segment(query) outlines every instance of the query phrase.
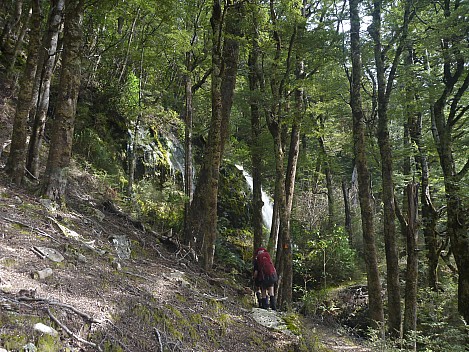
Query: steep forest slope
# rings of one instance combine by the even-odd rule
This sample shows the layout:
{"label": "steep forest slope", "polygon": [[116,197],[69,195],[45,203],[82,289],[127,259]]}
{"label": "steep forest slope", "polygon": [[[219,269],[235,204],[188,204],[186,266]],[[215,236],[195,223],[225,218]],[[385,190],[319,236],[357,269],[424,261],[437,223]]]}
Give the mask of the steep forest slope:
{"label": "steep forest slope", "polygon": [[[20,190],[1,184],[0,226],[1,240],[0,246],[1,326],[0,345],[9,350],[18,350],[28,343],[39,344],[39,351],[52,350],[91,350],[156,351],[161,349],[187,351],[217,351],[229,346],[232,351],[263,350],[270,346],[283,351],[297,339],[256,324],[251,314],[251,293],[249,289],[243,290],[236,280],[219,272],[205,273],[189,261],[186,253],[175,247],[169,248],[162,243],[163,237],[138,228],[122,213],[117,214],[95,197],[91,190],[96,186],[87,174],[75,170],[69,188],[69,207],[65,210],[56,210],[46,202]],[[36,323],[42,323],[61,332],[57,338],[41,338],[33,328]],[[41,276],[45,269],[51,270],[48,277]]]}
{"label": "steep forest slope", "polygon": [[[5,183],[5,173],[1,172],[0,193],[0,351],[34,351],[33,345],[40,351],[305,351],[366,351],[336,334],[330,327],[309,325],[280,313],[294,333],[266,326],[255,320],[254,295],[246,285],[246,278],[225,273],[222,266],[210,273],[205,272],[190,260],[190,254],[166,237],[144,229],[102,197],[102,187],[88,174],[74,167],[68,193],[68,205],[66,209],[56,209],[52,204],[25,191]],[[53,327],[52,332],[44,332],[45,327]]]}
{"label": "steep forest slope", "polygon": [[284,330],[273,328],[269,322],[263,324],[255,319],[261,312],[254,307],[254,296],[247,276],[228,272],[221,262],[211,273],[202,271],[189,252],[167,235],[145,229],[144,225],[132,219],[113,202],[112,191],[76,163],[72,164],[67,194],[67,206],[61,208],[35,195],[39,186],[33,182],[21,188],[9,184],[4,169],[14,113],[11,89],[2,83],[0,102],[1,141],[0,170],[0,351],[249,351],[366,351],[362,347],[354,345],[348,338],[337,335],[331,327],[308,324],[295,314],[278,314],[277,318],[284,322]]}

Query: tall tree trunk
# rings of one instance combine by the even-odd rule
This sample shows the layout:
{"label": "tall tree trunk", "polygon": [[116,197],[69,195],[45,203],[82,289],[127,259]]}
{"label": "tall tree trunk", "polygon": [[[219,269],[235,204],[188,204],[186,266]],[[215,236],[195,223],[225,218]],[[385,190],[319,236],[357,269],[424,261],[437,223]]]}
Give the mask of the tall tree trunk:
{"label": "tall tree trunk", "polygon": [[17,184],[21,184],[24,176],[26,159],[27,125],[29,112],[33,103],[32,99],[39,54],[41,19],[41,6],[39,0],[32,1],[33,11],[31,23],[30,37],[28,51],[28,56],[23,74],[21,80],[13,127],[12,141],[6,167],[12,182]]}
{"label": "tall tree trunk", "polygon": [[[284,308],[291,308],[292,302],[293,280],[293,270],[292,243],[290,227],[290,221],[292,210],[297,166],[299,154],[301,126],[304,112],[303,101],[303,89],[297,88],[295,91],[295,104],[294,119],[290,135],[290,144],[287,167],[285,181],[285,192],[286,198],[284,216],[281,217],[280,235],[282,248],[280,257],[283,275],[283,279],[279,288],[279,300]],[[303,78],[303,70],[296,75],[298,79]]]}
{"label": "tall tree trunk", "polygon": [[360,46],[360,19],[358,9],[359,0],[349,0],[351,29],[350,33],[351,41],[352,71],[350,91],[350,105],[352,110],[353,122],[354,153],[356,161],[358,177],[359,198],[361,211],[363,237],[364,243],[364,253],[367,272],[367,276],[369,295],[369,321],[372,326],[379,329],[384,320],[383,307],[381,297],[381,290],[382,290],[379,273],[373,221],[372,198],[370,186],[370,175],[366,155],[365,126],[364,115],[362,107],[361,90],[361,72],[362,68]]}
{"label": "tall tree trunk", "polygon": [[378,140],[381,158],[382,190],[383,194],[384,214],[383,218],[387,273],[388,319],[388,327],[392,336],[396,338],[400,336],[401,324],[401,316],[398,245],[396,236],[393,175],[392,160],[392,148],[389,136],[389,129],[388,106],[399,59],[402,52],[407,33],[410,13],[410,1],[406,1],[404,17],[401,36],[393,59],[388,78],[386,80],[386,55],[382,45],[381,22],[382,0],[374,0],[373,4],[372,23],[368,29],[374,42],[374,53],[376,70],[378,97]]}
{"label": "tall tree trunk", "polygon": [[228,135],[228,128],[237,70],[239,43],[236,37],[239,33],[240,4],[233,6],[228,6],[225,16],[227,35],[224,42],[223,53],[221,48],[222,32],[222,22],[223,18],[221,5],[218,0],[214,0],[213,4],[211,21],[212,29],[212,80],[211,84],[212,106],[212,114],[207,146],[205,156],[198,180],[191,209],[192,230],[195,231],[195,247],[203,258],[203,265],[206,270],[210,270],[213,264],[215,245],[217,234],[217,202],[219,178],[219,173],[225,141]]}
{"label": "tall tree trunk", "polygon": [[285,304],[284,296],[286,293],[282,288],[288,285],[289,279],[287,272],[286,284],[284,284],[285,269],[284,264],[284,258],[291,252],[290,243],[285,241],[285,235],[288,229],[286,228],[287,224],[286,213],[287,204],[284,162],[284,142],[281,129],[278,125],[271,126],[270,124],[269,129],[271,132],[275,129],[273,136],[274,140],[275,164],[275,193],[274,202],[277,207],[279,224],[275,264],[279,276],[277,298],[278,306],[284,308]]}
{"label": "tall tree trunk", "polygon": [[133,37],[135,33],[136,24],[139,17],[140,12],[140,8],[138,8],[134,19],[132,23],[132,25],[127,43],[127,47],[124,59],[121,66],[119,75],[118,80],[119,83],[121,83],[125,73],[128,64],[130,53]]}
{"label": "tall tree trunk", "polygon": [[[420,182],[421,188],[420,195],[422,226],[425,243],[428,269],[426,277],[427,281],[427,286],[434,290],[438,290],[438,266],[441,249],[441,242],[438,238],[436,227],[438,219],[438,213],[433,204],[429,184],[429,169],[428,160],[422,135],[422,111],[414,111],[413,106],[420,106],[419,97],[414,91],[414,86],[410,83],[406,89],[408,93],[407,102],[408,125],[410,141],[418,148],[414,156],[417,169],[420,171]],[[413,48],[408,46],[408,54],[405,62],[409,72],[411,71],[411,65],[413,65]]]}
{"label": "tall tree trunk", "polygon": [[[334,225],[335,215],[335,201],[333,193],[334,191],[332,179],[332,173],[330,165],[329,157],[328,157],[324,140],[324,138],[321,134],[318,138],[320,158],[324,166],[324,170],[326,182],[327,195],[328,203],[328,220],[327,225],[328,229],[332,229]],[[324,129],[324,116],[319,116],[320,130],[323,131]]]}
{"label": "tall tree trunk", "polygon": [[[417,245],[418,239],[418,222],[417,218],[418,208],[418,185],[414,183],[409,183],[407,187],[407,224],[406,228],[407,258],[406,274],[405,295],[405,306],[404,315],[403,334],[409,338],[411,337],[411,332],[417,331],[417,303],[418,281],[418,249]],[[414,340],[413,345],[414,343],[413,349],[416,350],[416,341]]]}
{"label": "tall tree trunk", "polygon": [[11,53],[7,52],[5,56],[8,61],[8,67],[7,71],[11,77],[14,73],[14,68],[19,54],[22,48],[24,39],[29,27],[29,21],[32,15],[32,11],[27,11],[21,18],[20,25],[17,37],[15,44]]}
{"label": "tall tree trunk", "polygon": [[2,53],[1,60],[8,65],[16,59],[17,45],[21,45],[24,35],[26,31],[29,18],[29,13],[24,14],[23,9],[23,0],[4,0],[1,5],[5,14],[6,20],[0,36],[0,52]]}
{"label": "tall tree trunk", "polygon": [[221,84],[222,106],[221,116],[222,116],[221,130],[220,159],[224,153],[224,148],[229,136],[230,119],[236,83],[239,59],[240,39],[243,36],[241,23],[244,17],[244,2],[240,1],[230,0],[224,17],[224,30],[225,34],[223,43],[222,60],[222,80]]}
{"label": "tall tree trunk", "polygon": [[35,178],[39,178],[39,159],[45,126],[47,113],[49,105],[50,87],[54,67],[57,57],[57,46],[62,15],[65,0],[53,0],[51,4],[51,9],[47,33],[44,38],[42,54],[43,58],[43,63],[42,70],[38,70],[35,76],[39,76],[38,103],[38,107],[36,111],[28,148],[28,153],[26,167],[30,174]]}
{"label": "tall tree trunk", "polygon": [[81,65],[82,32],[83,4],[84,0],[71,0],[66,3],[65,14],[64,36],[62,68],[60,78],[58,99],[53,129],[51,137],[50,149],[46,169],[43,192],[46,197],[60,203],[64,201],[67,182],[67,172],[70,164],[76,108],[80,85]]}
{"label": "tall tree trunk", "polygon": [[[465,58],[458,48],[460,39],[458,31],[445,31],[441,40],[443,61],[443,89],[438,99],[432,105],[433,117],[433,132],[444,179],[447,209],[447,219],[446,230],[450,237],[451,247],[458,270],[458,310],[465,320],[469,322],[469,217],[467,212],[468,206],[464,196],[461,181],[467,174],[469,170],[469,159],[464,165],[461,170],[457,171],[456,167],[453,144],[453,130],[467,112],[467,103],[462,100],[469,87],[469,72],[466,66]],[[445,18],[450,26],[455,23],[450,19],[453,10],[457,10],[461,2],[457,1],[453,3],[449,0],[443,2]]]}
{"label": "tall tree trunk", "polygon": [[348,188],[346,179],[344,177],[342,180],[342,191],[344,203],[345,222],[344,226],[348,237],[349,246],[353,247],[354,242],[353,237],[352,216],[350,202],[349,188]]}
{"label": "tall tree trunk", "polygon": [[193,183],[192,162],[192,130],[193,118],[192,81],[191,77],[192,65],[192,53],[187,51],[186,56],[185,92],[185,117],[184,115],[185,125],[184,152],[184,193],[186,197],[184,207],[184,240],[186,244],[189,244],[191,240],[191,233],[190,226],[191,222],[190,215],[190,205],[192,202],[193,197],[192,188]]}
{"label": "tall tree trunk", "polygon": [[137,162],[137,139],[139,134],[141,114],[139,113],[135,122],[133,119],[129,123],[130,125],[127,132],[128,137],[127,140],[127,194],[130,199],[134,200],[134,194],[135,174]]}
{"label": "tall tree trunk", "polygon": [[253,190],[253,201],[252,199],[253,215],[252,223],[253,229],[253,250],[256,251],[256,249],[263,245],[263,222],[262,209],[263,205],[262,196],[262,149],[260,138],[262,132],[261,115],[261,101],[260,101],[262,81],[263,81],[259,60],[260,49],[259,46],[259,37],[258,18],[259,6],[257,3],[252,5],[254,7],[252,12],[252,44],[248,58],[249,74],[248,74],[250,94],[251,126],[251,139],[250,143],[252,166]]}

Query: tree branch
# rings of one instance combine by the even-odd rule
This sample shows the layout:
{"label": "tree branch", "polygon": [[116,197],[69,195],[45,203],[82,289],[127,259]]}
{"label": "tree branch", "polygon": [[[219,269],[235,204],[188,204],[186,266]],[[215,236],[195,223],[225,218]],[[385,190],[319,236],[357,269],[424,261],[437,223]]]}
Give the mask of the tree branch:
{"label": "tree branch", "polygon": [[51,319],[52,320],[65,331],[65,332],[78,341],[95,348],[99,351],[102,351],[101,347],[94,343],[81,338],[72,332],[68,327],[63,324],[50,312],[49,308],[46,308],[46,311]]}

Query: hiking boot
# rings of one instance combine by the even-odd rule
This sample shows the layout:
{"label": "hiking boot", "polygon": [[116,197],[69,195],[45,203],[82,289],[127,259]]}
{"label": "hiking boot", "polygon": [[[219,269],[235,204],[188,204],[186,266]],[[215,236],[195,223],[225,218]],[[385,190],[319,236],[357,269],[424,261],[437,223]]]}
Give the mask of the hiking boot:
{"label": "hiking boot", "polygon": [[264,309],[268,309],[269,307],[269,302],[267,297],[265,298],[263,298],[262,301],[262,308]]}
{"label": "hiking boot", "polygon": [[256,292],[256,295],[258,304],[258,308],[262,308],[263,306],[263,304],[261,294],[260,292]]}
{"label": "hiking boot", "polygon": [[275,296],[270,296],[270,307],[272,310],[276,310],[276,301]]}

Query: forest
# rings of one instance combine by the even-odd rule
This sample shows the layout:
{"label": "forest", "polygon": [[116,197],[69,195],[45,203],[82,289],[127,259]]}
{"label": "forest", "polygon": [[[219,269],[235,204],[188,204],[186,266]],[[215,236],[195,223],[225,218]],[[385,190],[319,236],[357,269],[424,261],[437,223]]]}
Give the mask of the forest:
{"label": "forest", "polygon": [[469,335],[469,2],[457,0],[334,1],[260,0],[125,0],[3,0],[0,5],[0,87],[3,92],[0,116],[0,158],[9,183],[66,207],[69,170],[74,162],[106,184],[104,196],[127,211],[137,221],[158,232],[171,233],[175,241],[192,252],[192,260],[207,272],[221,266],[229,266],[248,282],[254,249],[265,246],[273,256],[279,277],[276,293],[281,311],[297,310],[307,316],[334,315],[334,306],[327,297],[340,288],[361,285],[366,292],[366,306],[360,313],[360,335],[379,341],[380,350],[467,351]]}

